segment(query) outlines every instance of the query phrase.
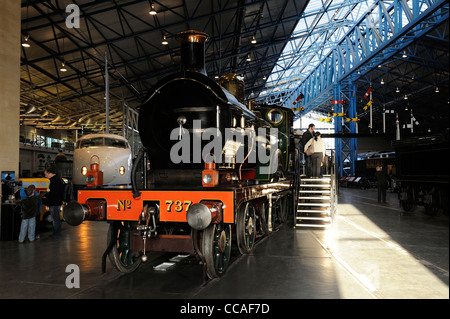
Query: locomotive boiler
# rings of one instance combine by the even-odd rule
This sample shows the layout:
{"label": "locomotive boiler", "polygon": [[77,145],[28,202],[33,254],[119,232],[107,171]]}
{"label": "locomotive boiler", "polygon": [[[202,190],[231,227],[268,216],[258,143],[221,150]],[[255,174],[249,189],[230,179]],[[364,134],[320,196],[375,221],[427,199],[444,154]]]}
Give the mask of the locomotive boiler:
{"label": "locomotive boiler", "polygon": [[159,251],[188,253],[202,259],[207,275],[211,278],[218,277],[226,271],[230,261],[231,247],[235,242],[242,255],[251,252],[257,239],[271,231],[286,218],[287,213],[293,207],[292,184],[295,165],[293,138],[291,132],[293,111],[274,105],[260,105],[251,110],[225,89],[205,74],[205,43],[208,37],[204,32],[192,31],[180,32],[177,36],[181,46],[181,70],[162,79],[150,90],[148,97],[139,109],[139,132],[143,145],[132,168],[132,190],[118,189],[86,188],[78,190],[78,202],[73,202],[64,207],[64,217],[68,224],[76,226],[85,220],[110,221],[106,254],[117,269],[122,272],[131,272],[148,259],[146,252]]}

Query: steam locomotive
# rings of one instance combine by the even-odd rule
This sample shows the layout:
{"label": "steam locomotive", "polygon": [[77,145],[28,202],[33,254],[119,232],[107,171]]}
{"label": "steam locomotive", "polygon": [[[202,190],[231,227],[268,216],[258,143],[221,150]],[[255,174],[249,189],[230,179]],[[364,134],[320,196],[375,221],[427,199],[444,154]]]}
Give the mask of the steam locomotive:
{"label": "steam locomotive", "polygon": [[[78,190],[77,202],[73,202],[64,207],[64,218],[68,224],[75,226],[86,220],[108,221],[110,225],[108,236],[108,246],[103,257],[103,269],[107,255],[115,267],[122,272],[133,272],[140,264],[148,259],[146,252],[153,251],[188,253],[202,260],[209,278],[220,277],[230,264],[230,254],[235,240],[241,254],[251,253],[257,238],[267,234],[286,219],[287,215],[294,205],[293,186],[295,174],[296,160],[293,136],[291,132],[293,112],[289,109],[273,105],[261,105],[251,109],[243,104],[243,83],[235,76],[228,75],[220,79],[221,86],[206,75],[204,45],[208,37],[205,33],[191,30],[177,34],[181,47],[181,70],[162,79],[150,91],[148,97],[139,110],[139,132],[143,145],[133,164],[131,179],[132,190],[96,187],[88,187]],[[229,92],[234,91],[237,97]]]}

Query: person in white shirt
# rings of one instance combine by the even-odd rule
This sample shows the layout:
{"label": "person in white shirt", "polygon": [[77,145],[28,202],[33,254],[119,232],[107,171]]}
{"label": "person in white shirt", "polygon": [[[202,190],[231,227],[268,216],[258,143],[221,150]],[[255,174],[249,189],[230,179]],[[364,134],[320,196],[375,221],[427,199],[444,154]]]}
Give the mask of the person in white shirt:
{"label": "person in white shirt", "polygon": [[314,152],[311,156],[312,172],[312,178],[322,178],[322,172],[321,165],[324,160],[325,156],[325,147],[324,142],[320,135],[320,132],[315,132],[314,137],[307,142],[304,149],[306,150],[312,145],[314,145]]}

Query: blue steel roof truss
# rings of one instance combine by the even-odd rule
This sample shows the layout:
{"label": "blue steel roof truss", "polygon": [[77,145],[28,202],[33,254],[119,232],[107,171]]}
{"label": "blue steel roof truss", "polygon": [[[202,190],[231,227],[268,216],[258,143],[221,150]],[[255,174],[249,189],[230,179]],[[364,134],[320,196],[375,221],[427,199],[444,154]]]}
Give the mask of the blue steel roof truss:
{"label": "blue steel roof truss", "polygon": [[[438,27],[448,23],[448,2],[443,0],[434,0],[426,1],[418,0],[408,1],[404,0],[384,1],[378,0],[373,3],[367,11],[363,14],[334,46],[308,74],[299,81],[299,74],[295,72],[305,70],[307,62],[312,60],[311,55],[321,51],[311,52],[297,48],[296,52],[302,52],[301,56],[296,57],[294,70],[290,76],[295,79],[284,78],[283,88],[261,94],[258,98],[276,102],[282,102],[285,107],[292,107],[299,95],[303,92],[302,106],[305,114],[313,110],[320,111],[325,113],[330,112],[333,95],[333,85],[340,82],[343,90],[348,85],[360,82],[372,83],[375,76],[380,77],[384,74],[395,82],[397,78],[407,77],[405,70],[401,71],[397,68],[379,69],[385,64],[397,63],[399,53],[406,50],[410,61],[414,51],[414,45],[424,37],[439,39],[448,47],[448,27],[444,27],[442,32]],[[422,65],[436,65],[436,68],[448,69],[448,64],[441,65],[433,59],[434,52],[428,52],[424,57],[421,49]],[[331,23],[328,30],[319,30],[323,33],[330,33],[335,32],[336,23]],[[316,42],[309,50],[320,47],[325,48],[325,44]],[[308,37],[319,31],[312,29],[308,31]],[[410,72],[417,72],[417,68],[411,67]],[[285,67],[281,72],[286,75],[287,71]],[[421,78],[421,74],[416,74],[415,79]],[[304,15],[310,14],[307,7]],[[295,63],[291,61],[290,66]]]}

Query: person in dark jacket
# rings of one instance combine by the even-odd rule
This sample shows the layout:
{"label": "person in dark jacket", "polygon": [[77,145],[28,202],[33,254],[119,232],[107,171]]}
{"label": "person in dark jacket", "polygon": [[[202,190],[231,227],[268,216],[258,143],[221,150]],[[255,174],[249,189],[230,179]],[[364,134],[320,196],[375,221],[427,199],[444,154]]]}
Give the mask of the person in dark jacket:
{"label": "person in dark jacket", "polygon": [[[40,218],[42,207],[42,197],[43,196],[39,197],[38,210],[36,217],[35,238],[35,239],[39,239],[40,237]],[[26,194],[26,187],[22,187],[16,192],[15,197],[17,199],[24,199],[28,197]],[[28,187],[32,189],[34,196],[38,196],[39,194],[36,190],[34,185],[32,184],[28,186]]]}
{"label": "person in dark jacket", "polygon": [[39,205],[42,197],[45,193],[40,194],[42,195],[35,195],[35,187],[30,186],[25,189],[25,195],[21,201],[19,202],[22,209],[22,221],[18,241],[23,244],[28,230],[28,238],[30,242],[34,242],[35,238],[36,217],[39,212]]}
{"label": "person in dark jacket", "polygon": [[375,176],[377,180],[378,196],[378,202],[381,203],[381,199],[385,204],[386,202],[386,197],[387,181],[385,172],[382,167],[383,166],[377,166],[376,169]]}
{"label": "person in dark jacket", "polygon": [[46,168],[44,172],[45,177],[50,179],[49,191],[44,198],[43,203],[49,207],[49,210],[53,220],[53,225],[54,229],[53,233],[53,237],[58,238],[60,237],[61,229],[60,213],[61,207],[63,200],[64,188],[65,184],[63,180],[57,174],[55,166],[51,166]]}
{"label": "person in dark jacket", "polygon": [[[305,146],[314,136],[315,125],[313,123],[309,124],[308,129],[305,133],[304,132],[301,138],[301,143],[302,141],[303,148],[302,152],[306,151]],[[305,175],[306,173],[307,178],[311,178],[312,174],[312,169],[311,158],[312,157],[305,154],[305,162],[306,170]]]}

